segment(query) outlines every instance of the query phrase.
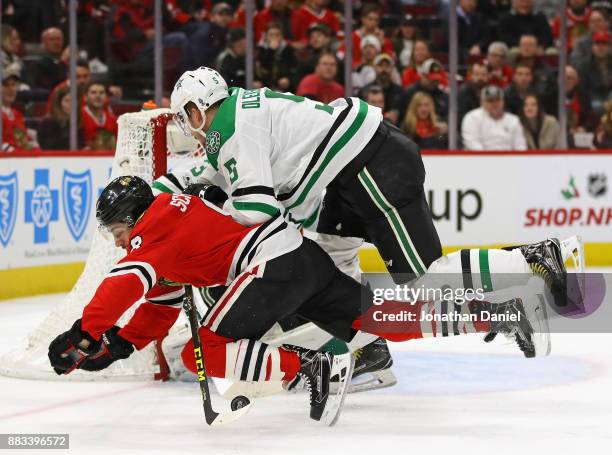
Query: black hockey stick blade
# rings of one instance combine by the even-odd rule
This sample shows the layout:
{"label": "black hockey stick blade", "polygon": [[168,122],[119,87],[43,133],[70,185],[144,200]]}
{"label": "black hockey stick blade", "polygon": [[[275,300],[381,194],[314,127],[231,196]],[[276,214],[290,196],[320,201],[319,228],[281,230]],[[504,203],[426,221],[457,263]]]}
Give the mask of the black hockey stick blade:
{"label": "black hockey stick blade", "polygon": [[218,413],[213,410],[210,395],[208,380],[206,375],[205,362],[198,330],[199,326],[198,322],[197,311],[193,299],[193,291],[191,285],[185,285],[185,297],[183,303],[183,308],[188,318],[192,334],[198,380],[202,396],[205,419],[209,426],[216,426],[226,424],[236,420],[249,411],[251,402],[242,407],[226,413]]}

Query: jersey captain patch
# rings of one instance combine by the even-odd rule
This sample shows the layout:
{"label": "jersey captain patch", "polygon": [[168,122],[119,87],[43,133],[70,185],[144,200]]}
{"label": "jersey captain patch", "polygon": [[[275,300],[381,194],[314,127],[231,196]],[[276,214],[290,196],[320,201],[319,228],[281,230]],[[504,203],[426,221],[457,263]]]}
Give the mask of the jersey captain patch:
{"label": "jersey captain patch", "polygon": [[219,131],[213,131],[206,135],[206,148],[207,152],[211,154],[215,154],[219,152],[220,147],[221,143],[221,136]]}

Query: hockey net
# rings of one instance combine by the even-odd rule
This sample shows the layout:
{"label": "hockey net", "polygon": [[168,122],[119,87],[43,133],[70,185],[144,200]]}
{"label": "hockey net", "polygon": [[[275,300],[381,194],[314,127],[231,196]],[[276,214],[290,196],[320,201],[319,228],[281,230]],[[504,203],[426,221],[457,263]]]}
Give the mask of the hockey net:
{"label": "hockey net", "polygon": [[[115,247],[113,240],[106,240],[96,229],[83,272],[70,292],[64,299],[25,339],[17,348],[0,357],[0,374],[29,379],[56,379],[61,377],[53,372],[48,359],[48,345],[57,335],[69,329],[75,320],[81,317],[83,308],[91,299],[100,283],[113,266],[125,253],[122,249]],[[115,155],[109,181],[121,175],[137,175],[151,184],[154,179],[166,172],[169,160],[172,164],[193,159],[201,153],[196,142],[183,136],[171,120],[169,109],[155,109],[121,115],[118,120],[119,130]],[[165,379],[168,373],[163,356],[158,356],[159,344],[152,343],[141,351],[136,351],[127,359],[115,362],[108,368],[99,372],[76,370],[61,379],[89,381],[102,380],[142,380]],[[137,302],[119,321],[117,325],[123,325],[132,315],[141,302]]]}

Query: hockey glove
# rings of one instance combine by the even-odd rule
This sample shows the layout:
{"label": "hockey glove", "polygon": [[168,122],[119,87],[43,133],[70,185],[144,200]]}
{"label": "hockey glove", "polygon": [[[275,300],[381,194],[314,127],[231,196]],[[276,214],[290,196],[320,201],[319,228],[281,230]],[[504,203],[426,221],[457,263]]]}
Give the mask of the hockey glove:
{"label": "hockey glove", "polygon": [[88,356],[98,351],[100,347],[100,342],[95,340],[86,332],[81,329],[81,319],[78,319],[73,325],[70,330],[59,335],[50,343],[48,355],[51,365],[58,375],[68,374],[78,367]]}
{"label": "hockey glove", "polygon": [[114,326],[102,335],[101,342],[98,352],[87,357],[77,368],[89,371],[98,371],[106,368],[117,360],[128,358],[133,353],[134,349],[133,344],[121,337],[117,332],[122,328]]}
{"label": "hockey glove", "polygon": [[206,200],[221,207],[228,198],[227,194],[219,187],[214,185],[206,184],[190,184],[182,193],[196,196],[203,200]]}

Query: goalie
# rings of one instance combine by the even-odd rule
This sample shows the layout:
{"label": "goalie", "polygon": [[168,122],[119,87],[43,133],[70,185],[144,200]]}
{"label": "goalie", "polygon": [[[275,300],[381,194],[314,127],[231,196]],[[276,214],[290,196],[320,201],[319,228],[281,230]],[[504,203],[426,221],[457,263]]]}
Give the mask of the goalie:
{"label": "goalie", "polygon": [[[311,419],[320,420],[328,402],[330,377],[337,373],[350,374],[350,364],[340,364],[337,372],[333,354],[298,348],[291,350],[257,341],[277,320],[292,314],[298,314],[345,342],[350,342],[359,336],[372,339],[379,337],[399,341],[421,338],[425,335],[448,336],[438,324],[422,322],[418,316],[399,331],[387,332],[371,323],[373,309],[392,312],[400,308],[417,316],[423,311],[441,312],[441,303],[419,302],[415,304],[387,301],[373,308],[372,292],[337,269],[327,254],[315,242],[304,238],[278,214],[267,221],[251,227],[241,225],[212,203],[191,195],[165,194],[154,197],[148,184],[140,178],[127,176],[114,179],[100,195],[95,213],[101,227],[109,231],[118,246],[128,253],[106,277],[71,329],[55,338],[49,346],[49,359],[56,374],[68,374],[76,368],[97,371],[164,336],[179,315],[183,293],[182,282],[199,286],[228,285],[227,290],[208,314],[199,330],[208,375],[242,381],[284,380],[289,388],[300,378],[310,391]],[[474,332],[502,333],[514,339],[527,358],[535,355],[533,323],[519,298],[499,303],[473,302],[464,305],[464,312],[476,315],[476,323],[460,323],[458,334]],[[519,254],[535,250],[543,252],[539,265],[552,273],[564,268],[548,253],[547,242],[537,245],[518,248]],[[147,299],[123,328],[114,325],[120,316],[143,296]],[[479,315],[485,310],[490,314],[514,314],[518,319],[499,322],[483,320]],[[187,367],[195,372],[193,351],[188,344],[181,355]]]}

